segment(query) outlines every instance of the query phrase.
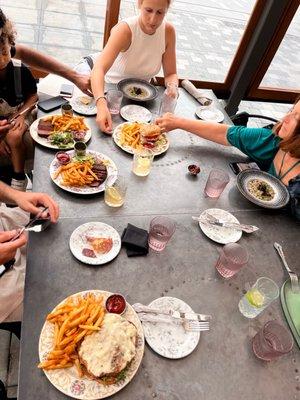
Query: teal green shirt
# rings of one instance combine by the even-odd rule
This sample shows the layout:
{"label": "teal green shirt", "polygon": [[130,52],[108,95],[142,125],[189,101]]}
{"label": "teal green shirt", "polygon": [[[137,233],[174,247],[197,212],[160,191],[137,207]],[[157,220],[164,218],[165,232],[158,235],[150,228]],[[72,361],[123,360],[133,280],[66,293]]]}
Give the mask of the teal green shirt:
{"label": "teal green shirt", "polygon": [[264,128],[250,128],[242,126],[230,126],[227,132],[227,140],[232,146],[236,147],[256,162],[261,169],[266,171],[277,178],[277,176],[273,162],[275,156],[279,148],[280,138],[273,133],[272,130]]}

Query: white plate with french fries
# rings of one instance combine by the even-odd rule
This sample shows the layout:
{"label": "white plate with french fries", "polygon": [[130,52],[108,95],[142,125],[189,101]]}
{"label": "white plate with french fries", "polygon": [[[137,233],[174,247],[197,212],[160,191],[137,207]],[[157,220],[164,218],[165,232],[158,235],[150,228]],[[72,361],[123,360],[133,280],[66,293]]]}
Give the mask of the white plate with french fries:
{"label": "white plate with french fries", "polygon": [[75,229],[71,235],[69,243],[72,254],[81,262],[92,265],[99,265],[107,263],[114,259],[119,254],[121,247],[121,238],[117,231],[111,226],[101,222],[90,222],[81,225]]}
{"label": "white plate with french fries", "polygon": [[[140,140],[140,129],[141,123],[135,122],[126,122],[117,126],[114,131],[112,136],[114,141],[121,149],[130,154],[134,154],[135,151],[140,149],[143,147]],[[162,154],[168,150],[169,146],[169,140],[166,134],[162,133],[160,136],[160,138],[156,144],[151,150],[155,156]]]}
{"label": "white plate with french fries", "polygon": [[[92,132],[85,118],[80,116],[73,116],[57,114],[53,115],[48,115],[37,119],[31,124],[30,129],[30,134],[33,140],[39,144],[45,147],[58,150],[66,149],[70,149],[74,148],[75,139],[72,140],[72,136],[77,135],[70,132],[80,132],[84,133],[84,137],[79,140],[87,143],[91,138]],[[40,121],[43,122],[50,122],[53,126],[53,130],[49,136],[41,136],[38,134]],[[66,136],[66,133],[70,133],[70,139],[65,143],[59,142],[59,137]]]}
{"label": "white plate with french fries", "polygon": [[144,336],[141,323],[136,313],[128,303],[123,317],[134,325],[137,331],[137,337],[134,358],[121,374],[121,379],[115,379],[109,384],[87,377],[85,369],[81,362],[78,352],[81,342],[90,334],[101,331],[101,325],[106,314],[105,301],[112,293],[99,290],[90,290],[71,295],[56,306],[47,317],[40,334],[39,345],[39,357],[40,363],[38,367],[42,369],[49,380],[57,389],[66,395],[77,399],[88,400],[94,400],[106,398],[118,392],[132,380],[138,369],[142,360],[144,351]]}
{"label": "white plate with french fries", "polygon": [[[70,150],[65,152],[70,156],[70,162],[65,165],[60,164],[56,157],[54,159],[51,163],[49,170],[52,181],[62,189],[72,193],[87,195],[99,193],[105,190],[105,181],[108,179],[113,182],[117,179],[118,170],[114,162],[107,156],[98,152],[90,150],[87,151],[85,156],[79,160],[75,158],[75,151]],[[91,186],[98,178],[92,170],[95,163],[100,163],[106,166],[107,176],[105,180],[98,186]]]}

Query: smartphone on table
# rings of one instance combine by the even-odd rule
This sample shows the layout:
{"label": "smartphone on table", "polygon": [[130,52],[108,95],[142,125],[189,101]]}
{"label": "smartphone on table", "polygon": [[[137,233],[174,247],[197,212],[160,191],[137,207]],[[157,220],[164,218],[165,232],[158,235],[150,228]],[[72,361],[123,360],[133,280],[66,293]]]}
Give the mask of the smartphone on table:
{"label": "smartphone on table", "polygon": [[259,166],[254,162],[232,162],[228,164],[230,165],[230,167],[235,174],[237,175],[242,171],[248,169],[255,169],[260,170]]}
{"label": "smartphone on table", "polygon": [[60,96],[65,97],[72,97],[74,89],[74,85],[68,84],[62,84],[61,87],[60,92]]}
{"label": "smartphone on table", "polygon": [[38,108],[44,112],[50,112],[62,106],[62,105],[67,103],[67,100],[60,96],[55,96],[57,97],[52,97],[46,100],[40,101],[38,104]]}

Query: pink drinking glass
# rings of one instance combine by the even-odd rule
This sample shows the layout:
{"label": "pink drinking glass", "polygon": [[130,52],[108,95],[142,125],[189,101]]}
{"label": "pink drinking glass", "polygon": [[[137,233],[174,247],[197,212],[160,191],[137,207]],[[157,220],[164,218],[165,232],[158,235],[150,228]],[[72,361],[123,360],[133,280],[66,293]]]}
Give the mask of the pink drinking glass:
{"label": "pink drinking glass", "polygon": [[175,222],[171,219],[167,217],[156,217],[151,220],[148,240],[149,246],[153,251],[159,252],[163,250],[170,239],[174,233],[176,228]]}
{"label": "pink drinking glass", "polygon": [[108,90],[106,94],[107,104],[109,110],[112,115],[118,115],[120,111],[122,101],[123,97],[123,93],[121,91],[117,90]]}
{"label": "pink drinking glass", "polygon": [[230,243],[225,245],[222,249],[218,260],[216,264],[216,268],[222,277],[229,278],[235,275],[243,266],[247,264],[249,257],[248,253],[246,249],[240,245],[236,243]]}
{"label": "pink drinking glass", "polygon": [[264,326],[254,337],[252,341],[252,346],[254,354],[259,358],[266,361],[270,361],[290,352],[293,346],[293,338],[290,332],[284,327],[275,321],[268,321]]}
{"label": "pink drinking glass", "polygon": [[228,183],[230,179],[228,174],[222,170],[220,169],[212,169],[210,173],[205,186],[204,193],[209,197],[214,198],[218,198],[221,194]]}

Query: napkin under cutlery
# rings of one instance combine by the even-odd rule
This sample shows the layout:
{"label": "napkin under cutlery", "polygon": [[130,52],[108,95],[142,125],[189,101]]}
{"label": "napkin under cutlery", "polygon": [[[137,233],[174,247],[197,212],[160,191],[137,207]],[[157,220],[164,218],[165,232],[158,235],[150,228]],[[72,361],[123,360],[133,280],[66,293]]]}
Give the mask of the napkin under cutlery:
{"label": "napkin under cutlery", "polygon": [[208,321],[213,317],[210,315],[202,314],[190,312],[191,313],[176,311],[171,309],[167,310],[164,310],[154,309],[148,306],[143,305],[139,303],[137,303],[132,306],[137,313],[142,315],[147,314],[158,317],[159,316],[166,316],[182,321],[182,320],[201,321]]}
{"label": "napkin under cutlery", "polygon": [[204,96],[203,95],[189,80],[184,80],[181,82],[181,86],[189,93],[203,106],[207,106],[211,104],[212,102],[212,100]]}

